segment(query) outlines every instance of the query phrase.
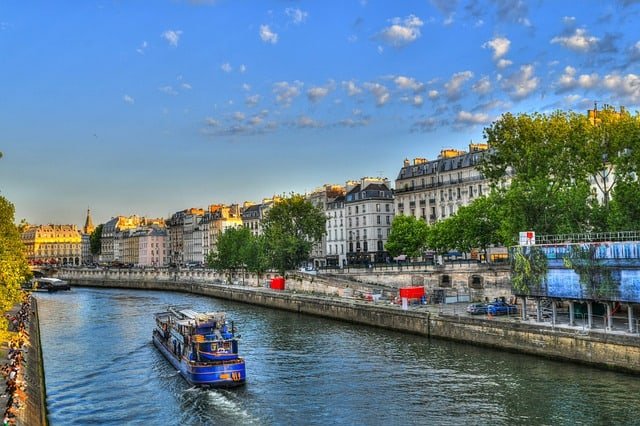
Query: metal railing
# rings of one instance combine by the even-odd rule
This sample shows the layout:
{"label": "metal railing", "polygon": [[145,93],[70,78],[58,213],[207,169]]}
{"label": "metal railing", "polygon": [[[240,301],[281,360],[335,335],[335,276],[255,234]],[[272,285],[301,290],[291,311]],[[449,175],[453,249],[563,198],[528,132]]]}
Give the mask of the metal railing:
{"label": "metal railing", "polygon": [[589,233],[558,234],[546,235],[536,235],[536,244],[554,244],[573,243],[596,242],[627,241],[640,241],[640,230],[635,230],[633,231],[621,231],[611,232]]}

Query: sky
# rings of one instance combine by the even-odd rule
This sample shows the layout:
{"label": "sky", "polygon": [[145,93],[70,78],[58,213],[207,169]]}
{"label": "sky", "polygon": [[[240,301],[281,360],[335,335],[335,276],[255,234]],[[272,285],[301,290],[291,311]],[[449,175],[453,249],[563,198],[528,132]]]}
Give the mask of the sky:
{"label": "sky", "polygon": [[405,158],[435,159],[443,148],[467,149],[470,142],[483,143],[483,130],[505,113],[548,113],[558,109],[585,112],[596,104],[640,110],[640,0],[525,1],[521,0],[348,0],[296,1],[276,0],[38,1],[0,0],[0,177],[0,194],[16,205],[15,219],[35,224],[83,224],[89,207],[96,225],[118,215],[166,217],[185,208],[221,203],[257,202],[274,195],[309,192],[326,183],[339,184],[367,176],[388,177],[393,184]]}

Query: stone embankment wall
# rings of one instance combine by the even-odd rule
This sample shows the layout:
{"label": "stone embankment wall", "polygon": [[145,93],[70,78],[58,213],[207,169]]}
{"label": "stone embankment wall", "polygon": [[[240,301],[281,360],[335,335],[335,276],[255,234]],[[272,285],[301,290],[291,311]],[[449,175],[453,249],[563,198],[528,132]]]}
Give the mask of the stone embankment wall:
{"label": "stone embankment wall", "polygon": [[81,280],[69,279],[73,284],[100,287],[115,287],[177,291],[186,292],[335,319],[432,337],[441,338],[552,358],[566,360],[636,373],[640,373],[640,339],[627,335],[604,334],[592,332],[587,335],[578,334],[533,324],[457,316],[436,315],[420,309],[403,310],[397,305],[367,303],[353,299],[281,292],[269,289],[197,283],[122,280],[118,281]]}
{"label": "stone embankment wall", "polygon": [[37,302],[34,297],[31,301],[32,316],[29,322],[29,343],[25,356],[25,374],[26,390],[27,396],[24,409],[22,410],[23,418],[18,418],[17,425],[34,426],[47,425],[47,418],[44,371],[40,337],[39,321],[37,309]]}

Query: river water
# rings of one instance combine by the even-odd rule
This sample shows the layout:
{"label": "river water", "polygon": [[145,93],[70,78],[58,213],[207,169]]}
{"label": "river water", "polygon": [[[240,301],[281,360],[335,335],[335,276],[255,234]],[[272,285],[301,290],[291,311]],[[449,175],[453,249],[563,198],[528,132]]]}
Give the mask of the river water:
{"label": "river water", "polygon": [[[422,337],[199,296],[168,292],[111,289],[75,288],[70,292],[37,294],[43,350],[49,419],[51,426],[64,425],[382,425],[568,424],[640,424],[640,377]],[[225,311],[242,335],[240,350],[245,359],[248,383],[242,388],[227,390],[206,390],[190,387],[152,345],[153,313],[164,310],[168,304],[190,305],[196,310]]]}

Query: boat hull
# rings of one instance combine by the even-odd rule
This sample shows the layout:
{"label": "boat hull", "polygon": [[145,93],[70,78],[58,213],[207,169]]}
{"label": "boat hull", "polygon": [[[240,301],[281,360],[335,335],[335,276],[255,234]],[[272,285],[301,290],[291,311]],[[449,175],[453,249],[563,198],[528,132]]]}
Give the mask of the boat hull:
{"label": "boat hull", "polygon": [[166,347],[158,336],[154,332],[153,339],[153,343],[163,355],[180,373],[186,381],[192,385],[216,388],[225,388],[236,387],[244,384],[246,380],[245,365],[244,360],[240,358],[234,360],[215,362],[190,362],[183,358],[179,359]]}

